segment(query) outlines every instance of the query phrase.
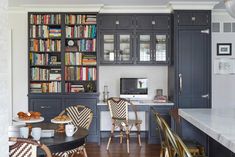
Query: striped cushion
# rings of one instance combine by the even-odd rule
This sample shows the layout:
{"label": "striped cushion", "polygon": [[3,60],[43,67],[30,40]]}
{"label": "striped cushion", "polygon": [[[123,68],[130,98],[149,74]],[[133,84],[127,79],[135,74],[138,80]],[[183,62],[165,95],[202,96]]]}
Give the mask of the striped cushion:
{"label": "striped cushion", "polygon": [[126,119],[127,121],[128,117],[128,102],[123,99],[118,99],[120,100],[116,101],[113,99],[109,99],[108,102],[109,107],[112,119],[113,118],[122,119]]}
{"label": "striped cushion", "polygon": [[37,146],[27,143],[23,143],[19,142],[15,144],[11,146],[10,145],[10,149],[9,156],[12,157],[36,157],[36,150]]}
{"label": "striped cushion", "polygon": [[73,106],[72,106],[67,108],[66,107],[67,114],[72,120],[72,122],[71,123],[76,126],[81,127],[88,129],[89,127],[91,115],[92,112],[91,109],[85,107],[81,108],[83,107]]}
{"label": "striped cushion", "polygon": [[82,146],[81,146],[77,148],[67,151],[63,152],[60,152],[53,154],[53,157],[68,157],[75,153],[79,154],[82,149],[84,149],[84,145]]}

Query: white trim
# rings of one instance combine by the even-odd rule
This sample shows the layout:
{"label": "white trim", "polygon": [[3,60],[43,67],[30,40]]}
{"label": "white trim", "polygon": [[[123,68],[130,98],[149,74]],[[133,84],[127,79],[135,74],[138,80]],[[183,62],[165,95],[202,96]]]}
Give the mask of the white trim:
{"label": "white trim", "polygon": [[172,8],[174,10],[212,10],[216,4],[217,4],[221,1],[213,1],[207,2],[199,1],[201,2],[190,1],[184,2],[186,1],[170,1],[169,4]]}
{"label": "white trim", "polygon": [[100,13],[171,13],[171,9],[168,6],[164,5],[159,6],[158,4],[158,6],[154,5],[148,6],[114,6],[108,5],[110,6],[103,6],[100,11]]}

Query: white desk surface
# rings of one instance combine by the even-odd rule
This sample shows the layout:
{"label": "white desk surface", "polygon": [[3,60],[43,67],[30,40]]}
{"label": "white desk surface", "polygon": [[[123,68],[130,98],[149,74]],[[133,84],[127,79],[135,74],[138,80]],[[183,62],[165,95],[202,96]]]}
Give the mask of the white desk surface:
{"label": "white desk surface", "polygon": [[[172,102],[164,102],[166,103],[158,102],[153,102],[153,100],[139,100],[135,101],[130,101],[135,105],[155,105],[159,106],[166,105],[172,106],[175,104]],[[107,105],[107,103],[102,101],[99,101],[97,105]]]}
{"label": "white desk surface", "polygon": [[218,142],[220,143],[230,150],[235,153],[235,108],[229,108],[217,109],[211,108],[213,109],[180,109],[179,111],[179,115],[186,120],[198,128]]}

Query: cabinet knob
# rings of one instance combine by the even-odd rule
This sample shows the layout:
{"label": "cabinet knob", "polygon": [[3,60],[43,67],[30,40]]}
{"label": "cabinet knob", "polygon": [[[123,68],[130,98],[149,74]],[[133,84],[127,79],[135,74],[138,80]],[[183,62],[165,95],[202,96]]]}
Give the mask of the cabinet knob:
{"label": "cabinet knob", "polygon": [[116,24],[117,25],[119,25],[119,21],[117,19]]}
{"label": "cabinet knob", "polygon": [[50,109],[52,107],[50,106],[41,106],[41,109]]}
{"label": "cabinet knob", "polygon": [[196,17],[192,17],[192,21],[195,21],[196,19]]}
{"label": "cabinet knob", "polygon": [[157,23],[154,21],[152,21],[152,25],[155,25]]}

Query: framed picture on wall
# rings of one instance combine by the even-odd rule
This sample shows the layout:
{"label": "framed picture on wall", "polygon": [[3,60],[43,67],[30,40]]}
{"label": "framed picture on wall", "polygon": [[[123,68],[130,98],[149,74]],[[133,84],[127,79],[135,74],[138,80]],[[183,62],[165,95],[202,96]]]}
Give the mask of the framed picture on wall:
{"label": "framed picture on wall", "polygon": [[217,54],[218,56],[225,55],[232,55],[232,44],[230,43],[217,43]]}
{"label": "framed picture on wall", "polygon": [[214,61],[214,73],[217,74],[235,74],[235,58],[216,58]]}

